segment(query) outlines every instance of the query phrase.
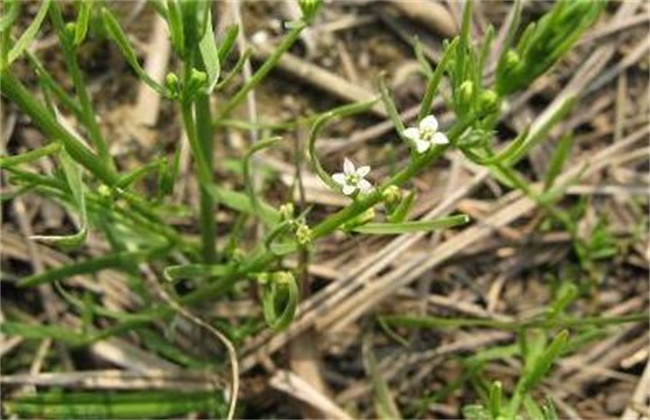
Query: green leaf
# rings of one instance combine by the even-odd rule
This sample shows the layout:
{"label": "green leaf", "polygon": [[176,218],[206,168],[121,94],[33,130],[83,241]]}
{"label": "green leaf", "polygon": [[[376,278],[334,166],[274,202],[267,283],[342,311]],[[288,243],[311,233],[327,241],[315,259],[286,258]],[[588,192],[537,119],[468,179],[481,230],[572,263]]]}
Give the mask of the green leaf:
{"label": "green leaf", "polygon": [[492,419],[496,419],[499,418],[501,410],[502,386],[500,381],[494,381],[491,385],[489,391],[489,401],[488,408]]}
{"label": "green leaf", "polygon": [[78,16],[76,21],[75,28],[75,35],[73,43],[75,46],[79,46],[84,40],[86,36],[88,28],[91,13],[91,9],[95,0],[82,0]]}
{"label": "green leaf", "polygon": [[429,78],[423,99],[422,98],[420,109],[418,116],[418,122],[430,114],[435,95],[436,94],[444,73],[447,68],[449,60],[453,53],[457,48],[458,42],[458,38],[455,38],[447,48],[435,69]]}
{"label": "green leaf", "polygon": [[176,0],[167,0],[167,18],[172,44],[179,56],[184,57],[184,34],[182,14],[179,4]]}
{"label": "green leaf", "polygon": [[416,221],[397,223],[369,223],[351,229],[356,232],[368,234],[377,234],[381,235],[426,232],[442,228],[452,227],[468,223],[471,219],[466,215],[456,215],[428,221]]}
{"label": "green leaf", "polygon": [[259,210],[256,210],[248,195],[214,185],[205,185],[204,187],[213,197],[216,201],[234,210],[251,215],[258,215],[266,225],[272,226],[278,223],[280,219],[279,212],[265,202],[258,200]]}
{"label": "green leaf", "polygon": [[102,18],[109,35],[117,44],[125,58],[137,74],[144,82],[161,95],[167,96],[166,89],[147,74],[141,66],[137,58],[135,51],[131,45],[126,34],[123,31],[118,22],[109,10],[105,8],[102,8]]}
{"label": "green leaf", "polygon": [[530,395],[526,395],[523,401],[524,407],[528,415],[528,418],[533,419],[541,419],[539,420],[545,419],[544,413],[539,406],[538,406]]}
{"label": "green leaf", "polygon": [[14,166],[27,163],[33,162],[33,161],[57,152],[60,150],[61,146],[59,142],[53,142],[48,145],[32,151],[17,155],[11,156],[0,156],[0,169],[6,170]]}
{"label": "green leaf", "polygon": [[569,155],[574,138],[569,133],[561,137],[555,149],[549,165],[549,168],[545,174],[544,185],[544,192],[548,191],[553,185],[554,182],[561,170]]}
{"label": "green leaf", "polygon": [[106,392],[76,392],[64,393],[53,391],[41,394],[14,397],[3,402],[3,406],[8,413],[22,418],[34,418],[57,419],[63,418],[92,419],[175,418],[185,417],[191,413],[210,413],[209,418],[226,410],[226,404],[216,391],[185,392],[181,390],[171,391]]}
{"label": "green leaf", "polygon": [[206,29],[199,43],[199,48],[205,69],[208,75],[208,82],[207,93],[210,94],[216,85],[220,75],[221,68],[219,54],[216,44],[212,24],[212,18],[210,9],[208,7],[207,12],[207,16]]}
{"label": "green leaf", "polygon": [[68,185],[71,191],[80,216],[80,222],[79,231],[72,235],[48,236],[36,235],[32,236],[32,239],[53,244],[67,249],[79,247],[85,241],[87,234],[87,214],[84,187],[82,177],[81,168],[64,149],[61,151],[60,156],[63,169]]}
{"label": "green leaf", "polygon": [[232,271],[230,266],[224,265],[193,264],[187,264],[185,265],[170,266],[164,269],[164,275],[168,280],[173,281],[184,279],[220,277],[226,275]]}
{"label": "green leaf", "polygon": [[365,358],[367,362],[367,368],[370,374],[370,378],[374,393],[374,400],[375,412],[378,419],[401,419],[403,418],[397,406],[386,381],[383,377],[377,365],[376,357],[370,349],[365,353]]}
{"label": "green leaf", "polygon": [[42,284],[64,279],[71,276],[77,275],[94,273],[101,270],[109,268],[122,268],[138,262],[149,261],[159,258],[168,253],[169,247],[156,248],[138,251],[130,251],[120,252],[101,257],[64,266],[39,274],[33,275],[25,278],[19,284],[20,287],[33,287]]}
{"label": "green leaf", "polygon": [[29,324],[17,322],[3,322],[0,326],[0,330],[3,334],[23,337],[27,339],[39,339],[52,338],[74,346],[82,344],[87,341],[86,337],[73,331],[68,328],[56,325],[45,325]]}
{"label": "green leaf", "polygon": [[555,337],[551,343],[533,362],[533,366],[524,378],[524,384],[523,386],[526,391],[530,390],[539,383],[550,369],[555,360],[559,357],[567,344],[569,335],[567,330],[563,330]]}
{"label": "green leaf", "polygon": [[3,3],[3,12],[0,16],[0,33],[8,33],[11,28],[16,21],[19,15],[21,1],[15,0],[5,0]]}
{"label": "green leaf", "polygon": [[22,54],[26,50],[37,34],[49,8],[51,0],[44,0],[37,14],[34,19],[8,53],[8,64],[10,64]]}
{"label": "green leaf", "polygon": [[249,199],[256,214],[261,217],[262,213],[257,193],[254,189],[255,185],[255,181],[252,177],[251,172],[251,161],[254,154],[278,143],[282,139],[279,137],[273,137],[273,138],[261,140],[255,143],[244,156],[243,165],[243,175],[246,187],[246,191],[249,197]]}
{"label": "green leaf", "polygon": [[294,276],[289,272],[276,272],[266,276],[266,280],[262,282],[262,295],[263,311],[265,319],[270,328],[276,331],[284,330],[292,321],[298,304],[299,293],[297,284]]}
{"label": "green leaf", "polygon": [[219,61],[224,62],[233,48],[239,32],[239,25],[231,25],[226,28],[225,34],[219,45],[218,53]]}
{"label": "green leaf", "polygon": [[390,223],[401,223],[405,220],[412,208],[415,202],[416,194],[414,191],[410,191],[399,203],[393,211],[388,214],[387,219]]}

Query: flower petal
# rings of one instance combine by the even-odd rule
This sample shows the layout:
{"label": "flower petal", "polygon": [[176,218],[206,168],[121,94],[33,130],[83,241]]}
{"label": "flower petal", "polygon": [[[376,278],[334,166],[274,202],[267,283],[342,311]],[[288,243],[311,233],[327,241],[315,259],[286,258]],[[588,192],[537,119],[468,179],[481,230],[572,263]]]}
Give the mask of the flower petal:
{"label": "flower petal", "polygon": [[414,127],[409,127],[402,132],[403,136],[411,140],[415,141],[419,139],[420,137],[420,130]]}
{"label": "flower petal", "polygon": [[429,149],[431,145],[431,143],[427,141],[419,140],[415,142],[416,148],[416,149],[418,153],[423,153]]}
{"label": "flower petal", "polygon": [[420,121],[419,126],[420,130],[424,131],[425,130],[436,131],[438,128],[438,122],[434,115],[429,115],[422,120]]}
{"label": "flower petal", "polygon": [[450,144],[449,143],[449,141],[446,135],[440,132],[436,132],[433,136],[432,140],[431,140],[433,144],[442,145]]}
{"label": "flower petal", "polygon": [[361,179],[359,182],[359,188],[362,193],[366,193],[370,191],[372,188],[372,184],[368,181],[364,179]]}
{"label": "flower petal", "polygon": [[344,185],[346,182],[346,177],[344,173],[336,173],[332,175],[332,179],[338,184],[340,185]]}
{"label": "flower petal", "polygon": [[353,163],[347,158],[344,158],[344,165],[343,163],[344,172],[346,175],[350,175],[355,174],[355,167]]}
{"label": "flower petal", "polygon": [[350,195],[354,193],[357,188],[358,187],[349,184],[345,184],[342,190],[345,195]]}
{"label": "flower petal", "polygon": [[356,174],[360,177],[365,177],[370,171],[370,166],[362,166],[356,170]]}

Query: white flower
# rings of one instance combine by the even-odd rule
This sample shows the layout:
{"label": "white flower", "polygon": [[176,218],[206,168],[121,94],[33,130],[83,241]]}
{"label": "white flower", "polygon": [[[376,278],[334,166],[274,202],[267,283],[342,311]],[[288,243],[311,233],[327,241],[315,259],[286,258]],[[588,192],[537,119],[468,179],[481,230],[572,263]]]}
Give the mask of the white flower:
{"label": "white flower", "polygon": [[410,127],[403,131],[403,135],[414,142],[418,153],[423,153],[429,149],[433,145],[444,145],[449,144],[449,140],[445,134],[437,131],[439,126],[437,119],[433,115],[429,115],[420,121],[418,128]]}
{"label": "white flower", "polygon": [[353,163],[349,159],[344,158],[343,173],[337,173],[333,174],[332,179],[338,184],[342,186],[342,192],[346,195],[351,195],[358,190],[362,193],[367,193],[372,189],[372,185],[364,178],[370,171],[370,166],[362,166],[357,169]]}

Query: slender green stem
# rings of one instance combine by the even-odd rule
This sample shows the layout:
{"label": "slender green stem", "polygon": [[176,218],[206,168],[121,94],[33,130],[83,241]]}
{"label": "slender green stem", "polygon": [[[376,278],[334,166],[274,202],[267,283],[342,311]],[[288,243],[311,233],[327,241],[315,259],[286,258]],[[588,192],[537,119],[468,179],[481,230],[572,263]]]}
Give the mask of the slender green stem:
{"label": "slender green stem", "polygon": [[258,85],[275,66],[285,52],[289,50],[299,37],[301,32],[306,26],[305,22],[299,21],[291,30],[259,69],[255,73],[251,78],[249,82],[242,87],[223,108],[220,113],[220,119],[226,117],[246,96],[249,91]]}
{"label": "slender green stem", "polygon": [[72,78],[75,91],[78,97],[82,112],[84,124],[88,130],[89,137],[97,151],[99,157],[109,168],[114,169],[114,164],[109,153],[107,144],[102,134],[96,119],[94,110],[88,92],[87,87],[79,66],[76,53],[76,48],[67,33],[61,14],[59,7],[55,2],[50,6],[52,21],[57,30],[64,55],[64,60]]}
{"label": "slender green stem", "polygon": [[[200,216],[201,234],[203,250],[203,259],[207,264],[216,263],[217,259],[216,248],[216,242],[217,228],[215,218],[216,208],[216,204],[212,195],[202,186],[200,190]],[[213,129],[211,121],[210,100],[208,95],[201,94],[195,103],[196,125],[198,139],[207,168],[210,173],[210,181],[212,181],[212,177],[214,161],[213,156],[214,151],[213,140]]]}

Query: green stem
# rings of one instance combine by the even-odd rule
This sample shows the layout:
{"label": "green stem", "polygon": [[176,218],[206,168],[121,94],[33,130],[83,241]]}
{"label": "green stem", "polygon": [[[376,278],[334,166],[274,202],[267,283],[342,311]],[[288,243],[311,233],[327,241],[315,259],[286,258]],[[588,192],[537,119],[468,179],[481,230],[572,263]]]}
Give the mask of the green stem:
{"label": "green stem", "polygon": [[82,112],[84,124],[88,130],[89,137],[94,146],[97,150],[99,158],[110,168],[114,170],[114,163],[109,154],[107,144],[96,121],[95,114],[84,79],[79,67],[76,52],[76,48],[67,33],[61,14],[59,7],[55,2],[50,6],[52,21],[58,33],[64,55],[64,59],[72,77],[74,88],[79,100]]}
{"label": "green stem", "polygon": [[[200,188],[200,216],[201,234],[203,250],[203,258],[206,263],[211,264],[216,263],[217,259],[216,248],[216,242],[217,228],[215,219],[216,207],[213,196],[203,187]],[[212,178],[214,161],[213,156],[214,151],[213,138],[213,128],[211,122],[210,99],[208,95],[201,94],[195,103],[196,123],[198,140],[209,172]]]}
{"label": "green stem", "polygon": [[305,22],[299,21],[291,30],[259,69],[255,73],[251,78],[249,82],[244,85],[232,98],[224,107],[221,111],[219,119],[225,118],[246,96],[248,92],[258,85],[276,65],[284,53],[289,50],[299,37],[302,31],[306,26]]}

